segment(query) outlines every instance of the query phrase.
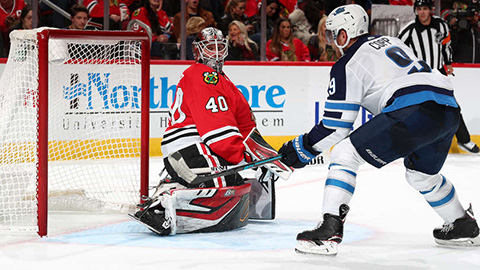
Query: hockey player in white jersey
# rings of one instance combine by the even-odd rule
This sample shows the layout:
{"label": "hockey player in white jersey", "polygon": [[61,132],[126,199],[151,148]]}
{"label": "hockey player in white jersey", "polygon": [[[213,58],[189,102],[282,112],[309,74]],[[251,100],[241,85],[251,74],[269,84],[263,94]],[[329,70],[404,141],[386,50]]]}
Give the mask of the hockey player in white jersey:
{"label": "hockey player in white jersey", "polygon": [[[339,7],[330,13],[326,22],[327,39],[334,43],[343,56],[333,65],[322,121],[309,132],[285,143],[279,151],[285,164],[298,168],[305,166],[312,158],[335,145],[331,153],[330,164],[324,192],[323,207],[323,222],[315,229],[298,234],[296,251],[306,253],[334,255],[343,237],[343,226],[356,185],[356,174],[360,165],[366,162],[378,168],[402,157],[406,168],[406,181],[420,193],[445,222],[444,226],[433,230],[436,243],[447,245],[480,245],[479,230],[471,208],[465,211],[458,198],[452,183],[439,172],[445,161],[459,121],[459,110],[450,80],[418,58],[402,41],[393,37],[368,35],[368,16],[361,6],[353,4]],[[370,121],[350,133],[361,106],[374,115]]]}

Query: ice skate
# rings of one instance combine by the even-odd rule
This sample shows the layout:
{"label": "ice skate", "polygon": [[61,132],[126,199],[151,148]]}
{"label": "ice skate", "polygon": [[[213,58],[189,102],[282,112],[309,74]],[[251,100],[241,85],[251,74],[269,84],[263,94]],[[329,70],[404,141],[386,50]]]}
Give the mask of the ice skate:
{"label": "ice skate", "polygon": [[472,141],[470,141],[466,143],[458,143],[459,148],[466,152],[474,154],[478,154],[480,151],[479,147]]}
{"label": "ice skate", "polygon": [[152,207],[146,210],[140,210],[133,214],[129,214],[130,217],[140,223],[146,226],[153,232],[162,236],[170,235],[171,231],[171,222],[165,218],[165,209],[158,207]]}
{"label": "ice skate", "polygon": [[302,232],[297,235],[297,245],[295,249],[296,253],[307,254],[330,255],[336,255],[338,252],[337,246],[342,242],[343,236],[343,225],[349,209],[348,205],[342,204],[339,209],[340,215],[338,216],[332,215],[328,213],[324,214],[324,219],[321,225],[317,229]]}
{"label": "ice skate", "polygon": [[480,246],[479,228],[475,219],[471,205],[465,212],[464,216],[456,220],[452,223],[445,223],[442,227],[434,229],[433,233],[436,243],[440,245],[459,246]]}

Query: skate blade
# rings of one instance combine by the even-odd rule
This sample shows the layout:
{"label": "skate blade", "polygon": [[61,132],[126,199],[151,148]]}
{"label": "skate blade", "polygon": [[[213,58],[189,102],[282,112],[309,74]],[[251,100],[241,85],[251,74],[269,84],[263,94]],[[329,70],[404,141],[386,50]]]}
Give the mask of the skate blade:
{"label": "skate blade", "polygon": [[128,216],[132,219],[138,221],[140,220],[133,214],[129,213],[128,212]]}
{"label": "skate blade", "polygon": [[319,245],[312,241],[301,240],[297,240],[297,245],[295,249],[296,252],[300,254],[307,254],[322,255],[333,256],[337,255],[338,251],[337,246],[338,248],[338,243],[333,241],[321,241],[322,245]]}
{"label": "skate blade", "polygon": [[480,246],[480,235],[474,238],[462,238],[458,239],[448,240],[435,239],[435,242],[440,245],[449,246]]}
{"label": "skate blade", "polygon": [[133,214],[130,214],[129,212],[128,216],[139,223],[145,226],[151,231],[161,236],[164,236],[162,232],[143,222],[137,217]]}

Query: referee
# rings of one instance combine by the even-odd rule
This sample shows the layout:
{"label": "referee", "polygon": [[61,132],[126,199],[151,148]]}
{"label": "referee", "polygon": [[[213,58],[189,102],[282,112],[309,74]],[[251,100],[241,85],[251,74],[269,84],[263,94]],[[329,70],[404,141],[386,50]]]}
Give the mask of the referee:
{"label": "referee", "polygon": [[[416,15],[416,19],[408,23],[400,32],[398,38],[400,39],[413,50],[416,56],[423,60],[432,68],[438,69],[444,75],[449,75],[453,73],[453,69],[451,65],[452,61],[452,52],[450,44],[450,36],[448,24],[439,17],[432,15],[433,0],[416,0],[414,4],[414,10]],[[444,67],[444,63],[447,68],[446,71]]]}
{"label": "referee", "polygon": [[[402,28],[398,36],[405,44],[411,48],[417,57],[423,60],[432,68],[439,70],[442,74],[447,75],[453,74],[452,61],[452,52],[450,44],[450,36],[448,24],[438,16],[432,16],[433,0],[415,0],[414,7],[414,11],[416,15],[416,19],[412,21]],[[458,145],[462,150],[475,154],[479,153],[479,148],[471,139],[468,131],[462,116],[461,115],[459,127],[456,134]]]}

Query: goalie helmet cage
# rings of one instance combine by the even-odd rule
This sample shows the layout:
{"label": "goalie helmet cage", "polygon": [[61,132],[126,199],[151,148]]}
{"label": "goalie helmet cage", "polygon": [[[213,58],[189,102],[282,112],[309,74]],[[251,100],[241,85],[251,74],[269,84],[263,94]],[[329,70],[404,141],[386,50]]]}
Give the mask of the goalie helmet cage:
{"label": "goalie helmet cage", "polygon": [[0,229],[37,231],[40,236],[47,236],[47,215],[51,205],[62,210],[76,210],[125,211],[139,203],[148,193],[149,147],[149,91],[139,91],[149,88],[150,66],[150,45],[148,36],[144,33],[121,31],[81,31],[40,28],[11,32],[11,49],[0,83]]}

